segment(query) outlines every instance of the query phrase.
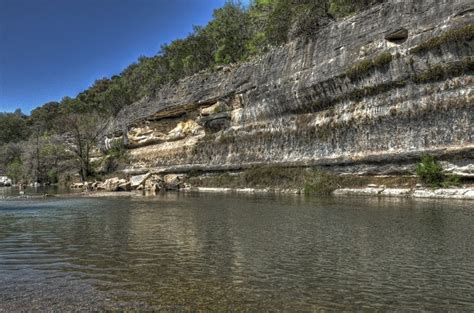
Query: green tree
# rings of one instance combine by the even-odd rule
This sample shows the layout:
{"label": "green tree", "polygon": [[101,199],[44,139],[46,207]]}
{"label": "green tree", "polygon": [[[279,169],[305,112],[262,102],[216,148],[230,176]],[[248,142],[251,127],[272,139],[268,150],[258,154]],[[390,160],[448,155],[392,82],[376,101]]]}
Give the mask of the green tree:
{"label": "green tree", "polygon": [[52,131],[57,128],[58,117],[61,115],[60,103],[53,101],[54,102],[49,102],[35,109],[31,112],[30,119],[31,124],[36,125],[40,125],[46,131]]}
{"label": "green tree", "polygon": [[27,118],[19,109],[12,113],[0,113],[0,145],[5,144],[11,142],[18,142],[27,139],[30,133],[27,122]]}
{"label": "green tree", "polygon": [[7,169],[7,175],[11,180],[12,178],[13,183],[16,184],[18,183],[24,178],[23,165],[20,159],[16,159],[14,160],[8,164]]}
{"label": "green tree", "polygon": [[248,14],[240,3],[228,1],[223,7],[214,11],[213,16],[213,20],[206,26],[205,31],[215,48],[214,57],[215,63],[220,64],[227,64],[236,62],[242,60],[246,53],[246,41],[250,38],[249,29],[249,21]]}

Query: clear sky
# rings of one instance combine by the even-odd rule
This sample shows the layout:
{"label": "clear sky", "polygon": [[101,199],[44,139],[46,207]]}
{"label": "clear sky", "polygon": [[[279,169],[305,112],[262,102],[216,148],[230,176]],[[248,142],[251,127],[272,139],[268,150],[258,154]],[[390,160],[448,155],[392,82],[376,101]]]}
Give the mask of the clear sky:
{"label": "clear sky", "polygon": [[141,55],[152,56],[158,52],[162,44],[185,36],[192,31],[192,25],[204,25],[211,19],[213,9],[223,6],[225,0],[0,0],[0,111],[13,111],[20,107],[25,113],[49,101],[58,101],[65,96],[73,96],[88,87],[97,79],[119,73]]}

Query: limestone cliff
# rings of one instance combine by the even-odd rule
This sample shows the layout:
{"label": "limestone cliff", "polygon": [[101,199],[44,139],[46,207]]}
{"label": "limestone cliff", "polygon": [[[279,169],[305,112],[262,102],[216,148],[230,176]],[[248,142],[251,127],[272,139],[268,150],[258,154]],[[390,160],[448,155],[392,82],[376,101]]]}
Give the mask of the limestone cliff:
{"label": "limestone cliff", "polygon": [[114,139],[123,139],[128,149],[129,159],[128,172],[145,172],[150,169],[167,172],[237,170],[263,164],[290,166],[330,166],[335,171],[370,174],[396,174],[412,170],[414,162],[424,153],[434,154],[447,161],[445,165],[462,175],[474,175],[474,158],[473,121],[474,115],[473,66],[474,3],[470,0],[393,0],[342,21],[334,22],[314,35],[314,40],[300,40],[278,48],[259,58],[243,64],[221,68],[214,72],[200,73],[163,88],[152,99],[145,99],[126,108],[110,123],[105,147]]}

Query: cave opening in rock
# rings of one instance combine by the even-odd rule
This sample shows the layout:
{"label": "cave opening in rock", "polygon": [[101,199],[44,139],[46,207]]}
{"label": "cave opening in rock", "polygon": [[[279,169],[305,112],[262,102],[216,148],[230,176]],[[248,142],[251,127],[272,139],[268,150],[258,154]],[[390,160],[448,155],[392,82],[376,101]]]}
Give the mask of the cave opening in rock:
{"label": "cave opening in rock", "polygon": [[408,34],[409,34],[408,30],[404,28],[401,28],[386,35],[385,38],[388,41],[397,44],[401,44],[405,42],[408,38]]}

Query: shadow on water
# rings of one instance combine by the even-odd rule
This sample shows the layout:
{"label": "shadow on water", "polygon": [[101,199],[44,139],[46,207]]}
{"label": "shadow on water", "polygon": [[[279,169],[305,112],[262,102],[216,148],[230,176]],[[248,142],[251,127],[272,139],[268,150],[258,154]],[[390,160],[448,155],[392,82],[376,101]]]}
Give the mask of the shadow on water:
{"label": "shadow on water", "polygon": [[474,214],[469,202],[417,201],[406,199],[348,198],[312,198],[278,195],[250,195],[169,193],[151,198],[60,199],[28,201],[0,202],[0,308],[54,309],[135,309],[272,310],[359,309],[468,310],[474,307]]}

